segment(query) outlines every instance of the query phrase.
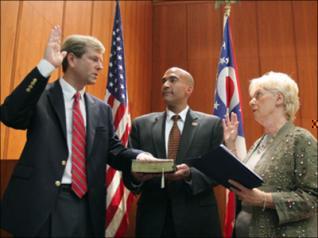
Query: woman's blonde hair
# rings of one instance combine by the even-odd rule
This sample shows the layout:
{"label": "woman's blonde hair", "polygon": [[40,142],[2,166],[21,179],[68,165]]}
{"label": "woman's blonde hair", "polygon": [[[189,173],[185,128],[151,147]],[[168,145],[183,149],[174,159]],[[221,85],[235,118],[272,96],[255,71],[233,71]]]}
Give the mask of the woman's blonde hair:
{"label": "woman's blonde hair", "polygon": [[256,88],[262,88],[266,90],[279,92],[283,95],[284,99],[284,103],[285,113],[288,121],[293,121],[298,110],[300,105],[298,93],[299,93],[298,87],[295,81],[291,77],[284,73],[271,71],[266,73],[262,76],[258,78],[253,79],[250,81],[249,90],[250,95],[254,94]]}

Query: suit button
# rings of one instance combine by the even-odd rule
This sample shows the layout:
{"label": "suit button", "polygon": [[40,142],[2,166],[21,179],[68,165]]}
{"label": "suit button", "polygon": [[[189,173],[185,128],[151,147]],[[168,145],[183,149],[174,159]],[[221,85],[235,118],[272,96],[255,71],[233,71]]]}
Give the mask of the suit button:
{"label": "suit button", "polygon": [[61,163],[62,166],[65,166],[66,164],[66,160],[62,160]]}
{"label": "suit button", "polygon": [[55,181],[55,186],[58,187],[61,185],[61,182],[58,180]]}
{"label": "suit button", "polygon": [[37,81],[37,78],[33,78],[32,83],[31,81],[31,85],[35,85]]}

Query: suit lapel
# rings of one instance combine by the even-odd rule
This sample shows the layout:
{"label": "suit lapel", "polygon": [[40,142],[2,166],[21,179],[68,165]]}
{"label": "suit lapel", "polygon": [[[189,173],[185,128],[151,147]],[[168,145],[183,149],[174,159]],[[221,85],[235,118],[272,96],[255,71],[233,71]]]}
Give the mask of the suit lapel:
{"label": "suit lapel", "polygon": [[154,121],[152,129],[153,141],[154,146],[156,151],[156,156],[159,158],[166,158],[165,141],[165,113],[162,113],[158,114]]}
{"label": "suit lapel", "polygon": [[66,138],[66,124],[65,107],[63,94],[62,89],[60,85],[58,80],[52,84],[52,86],[48,91],[48,98],[50,103],[54,110],[57,115],[58,121],[62,131],[65,141],[67,141]]}
{"label": "suit lapel", "polygon": [[195,134],[199,126],[198,117],[194,114],[190,108],[187,114],[183,130],[180,141],[179,150],[177,155],[176,162],[180,162],[183,161],[187,153],[187,152],[191,145]]}
{"label": "suit lapel", "polygon": [[92,148],[95,135],[96,121],[98,117],[98,111],[97,106],[94,100],[91,96],[86,93],[85,92],[85,96],[86,114],[86,120],[87,126],[86,124],[87,132],[86,130],[87,149],[87,157],[88,159],[92,149]]}

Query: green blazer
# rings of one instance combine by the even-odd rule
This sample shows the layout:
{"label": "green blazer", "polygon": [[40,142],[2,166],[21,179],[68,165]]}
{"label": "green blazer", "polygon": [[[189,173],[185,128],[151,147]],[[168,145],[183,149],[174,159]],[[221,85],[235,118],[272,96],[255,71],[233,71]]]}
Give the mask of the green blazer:
{"label": "green blazer", "polygon": [[[317,141],[310,132],[302,128],[296,127],[291,123],[287,122],[279,131],[256,165],[254,171],[260,175],[264,180],[264,184],[259,188],[264,191],[272,193],[275,209],[268,208],[264,210],[260,207],[249,207],[242,203],[242,209],[251,211],[252,217],[250,226],[246,228],[250,237],[317,237],[317,197],[318,193],[317,184]],[[256,149],[261,139],[260,137],[254,144],[249,152],[245,162],[249,159]]]}

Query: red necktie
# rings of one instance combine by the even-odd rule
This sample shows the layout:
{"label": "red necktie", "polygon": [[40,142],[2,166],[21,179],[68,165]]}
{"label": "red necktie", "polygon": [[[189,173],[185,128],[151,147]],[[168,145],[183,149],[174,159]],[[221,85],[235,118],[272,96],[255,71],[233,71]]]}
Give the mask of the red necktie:
{"label": "red necktie", "polygon": [[86,135],[83,117],[80,110],[80,105],[79,101],[81,96],[79,92],[74,95],[73,112],[72,138],[72,189],[79,198],[82,198],[87,191],[86,163],[85,164],[86,152],[85,150],[86,146]]}
{"label": "red necktie", "polygon": [[169,135],[168,144],[168,159],[176,159],[178,150],[179,149],[179,145],[181,134],[177,124],[177,122],[180,118],[180,116],[179,115],[175,115],[171,118],[173,121],[173,125]]}

